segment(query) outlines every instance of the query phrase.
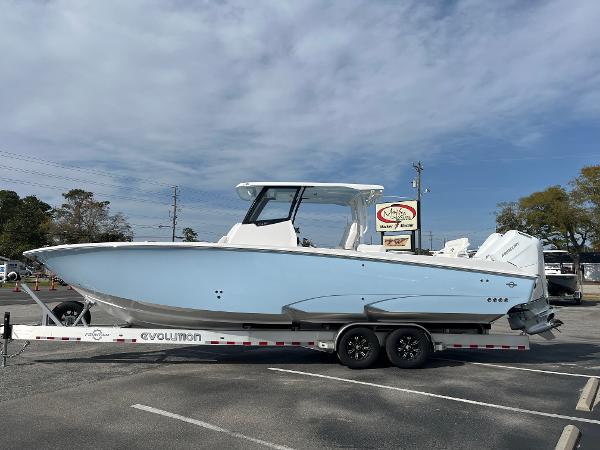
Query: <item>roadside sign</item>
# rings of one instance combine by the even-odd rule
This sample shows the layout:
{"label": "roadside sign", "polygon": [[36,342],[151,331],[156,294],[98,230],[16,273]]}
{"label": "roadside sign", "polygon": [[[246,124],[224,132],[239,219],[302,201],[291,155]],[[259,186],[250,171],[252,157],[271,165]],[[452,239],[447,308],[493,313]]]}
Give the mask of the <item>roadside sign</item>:
{"label": "roadside sign", "polygon": [[412,250],[412,235],[398,235],[394,236],[383,236],[383,244],[386,250],[408,250],[408,251]]}
{"label": "roadside sign", "polygon": [[418,201],[402,201],[400,202],[376,204],[376,231],[381,232],[406,231],[410,231],[418,229],[419,222],[418,217]]}

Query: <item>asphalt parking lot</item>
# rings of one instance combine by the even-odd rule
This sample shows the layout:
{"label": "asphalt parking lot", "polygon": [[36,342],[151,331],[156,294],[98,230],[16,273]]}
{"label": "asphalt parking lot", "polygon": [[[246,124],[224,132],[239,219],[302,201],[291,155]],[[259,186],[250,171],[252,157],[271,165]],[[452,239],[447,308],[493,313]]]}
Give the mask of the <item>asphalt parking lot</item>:
{"label": "asphalt parking lot", "polygon": [[[582,432],[581,449],[596,449],[600,440],[600,405],[590,412],[576,411],[575,407],[586,382],[592,375],[600,378],[600,302],[585,301],[583,305],[558,304],[558,317],[566,323],[554,341],[533,337],[531,352],[441,351],[423,370],[401,370],[383,363],[377,368],[355,372],[338,364],[335,356],[307,349],[210,347],[33,342],[22,355],[9,360],[8,368],[1,369],[2,448],[155,448],[368,448],[444,448],[469,449],[492,448],[554,448],[565,425],[576,425]],[[23,295],[0,290],[0,313],[10,310],[15,324],[38,320],[39,310]],[[39,293],[49,303],[77,296],[63,287],[59,291]],[[93,323],[110,324],[110,317],[99,314],[93,315]],[[496,332],[507,332],[507,325],[503,319],[494,327]],[[11,352],[20,347],[13,342]]]}

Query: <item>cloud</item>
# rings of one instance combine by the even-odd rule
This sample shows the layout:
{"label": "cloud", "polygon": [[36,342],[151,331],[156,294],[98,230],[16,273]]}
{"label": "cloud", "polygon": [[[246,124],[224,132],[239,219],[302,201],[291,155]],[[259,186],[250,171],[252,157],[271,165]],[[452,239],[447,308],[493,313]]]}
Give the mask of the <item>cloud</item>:
{"label": "cloud", "polygon": [[417,159],[443,158],[455,142],[488,137],[504,139],[524,148],[544,135],[550,117],[560,116],[561,123],[599,117],[600,77],[600,3],[595,1],[503,2],[412,2],[152,1],[34,1],[4,2],[0,19],[0,141],[1,149],[79,165],[92,166],[124,175],[140,175],[164,183],[186,185],[202,189],[228,189],[239,181],[251,179],[312,179],[369,182],[390,182],[398,175],[386,167],[391,157],[399,164]]}

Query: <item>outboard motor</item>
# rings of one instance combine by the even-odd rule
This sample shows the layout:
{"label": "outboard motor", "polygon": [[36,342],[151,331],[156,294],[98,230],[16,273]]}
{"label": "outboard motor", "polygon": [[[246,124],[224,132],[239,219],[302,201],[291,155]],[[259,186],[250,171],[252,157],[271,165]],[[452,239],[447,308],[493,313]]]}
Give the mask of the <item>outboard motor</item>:
{"label": "outboard motor", "polygon": [[537,278],[531,299],[528,303],[517,305],[508,312],[511,329],[524,331],[529,334],[540,334],[544,337],[551,339],[554,335],[549,331],[563,324],[555,316],[554,310],[549,304],[547,286],[544,270],[543,248],[539,239],[512,229],[504,234],[495,233],[489,236],[473,257],[494,261],[504,261],[513,265],[521,271],[528,274],[536,275]]}
{"label": "outboard motor", "polygon": [[469,258],[468,249],[470,245],[468,238],[461,238],[459,239],[451,240],[446,242],[443,249],[440,250],[433,253],[434,256],[453,257],[460,257]]}

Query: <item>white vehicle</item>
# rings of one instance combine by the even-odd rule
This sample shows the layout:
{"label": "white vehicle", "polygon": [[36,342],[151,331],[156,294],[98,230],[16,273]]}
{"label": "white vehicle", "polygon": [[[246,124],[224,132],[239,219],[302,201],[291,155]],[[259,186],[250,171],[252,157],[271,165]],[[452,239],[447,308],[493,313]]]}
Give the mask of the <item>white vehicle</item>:
{"label": "white vehicle", "polygon": [[544,259],[545,275],[549,296],[556,298],[564,298],[573,299],[577,304],[581,303],[582,299],[581,289],[578,276],[576,273],[573,259],[567,251],[561,250],[544,250]]}
{"label": "white vehicle", "polygon": [[15,260],[8,260],[0,263],[0,283],[8,282],[7,277],[9,273],[14,272],[19,274],[19,276],[24,277],[31,276],[32,272],[25,264],[19,261]]}

